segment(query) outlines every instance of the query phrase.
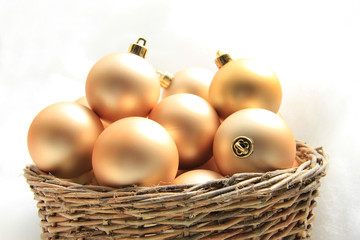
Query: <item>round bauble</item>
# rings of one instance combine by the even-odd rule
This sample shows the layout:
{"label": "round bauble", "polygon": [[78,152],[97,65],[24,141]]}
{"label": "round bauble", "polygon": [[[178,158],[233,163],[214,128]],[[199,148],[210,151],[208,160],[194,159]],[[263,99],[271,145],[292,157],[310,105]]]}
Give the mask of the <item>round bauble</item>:
{"label": "round bauble", "polygon": [[113,53],[101,58],[91,69],[87,76],[85,89],[88,103],[92,110],[98,114],[102,119],[111,122],[130,116],[138,116],[145,117],[157,103],[160,95],[160,86],[156,72],[149,62],[143,58],[132,53]]}
{"label": "round bauble", "polygon": [[94,144],[97,138],[103,130],[103,126],[97,115],[89,109],[79,104],[72,102],[63,102],[61,103],[56,103],[47,107],[37,114],[30,126],[28,133],[27,143],[29,152],[35,164],[42,170],[51,173],[57,177],[64,178],[75,178],[86,172],[91,171],[91,156]]}
{"label": "round bauble", "polygon": [[149,119],[138,117],[129,117],[117,121],[113,123],[107,128],[103,132],[98,138],[94,147],[93,154],[93,170],[96,177],[100,184],[112,186],[119,186],[135,184],[142,186],[151,186],[161,184],[171,183],[175,178],[178,168],[179,161],[177,148],[173,140],[167,131],[159,124]]}
{"label": "round bauble", "polygon": [[222,119],[224,119],[236,111],[248,108],[263,108],[271,111],[277,113],[280,107],[282,98],[282,92],[279,80],[275,73],[268,66],[257,60],[251,59],[239,59],[235,60],[231,60],[224,64],[215,74],[209,88],[209,101],[219,114]]}
{"label": "round bauble", "polygon": [[[89,105],[85,96],[81,97],[76,100],[75,101],[75,102],[80,104],[90,109],[91,109]],[[99,120],[102,122],[102,123],[104,127],[104,128],[108,127],[111,123],[102,119]]]}
{"label": "round bauble", "polygon": [[211,105],[203,99],[195,95],[186,93],[172,95],[162,100],[153,110],[149,116],[149,118],[161,124],[170,134],[173,138],[177,146],[179,153],[179,169],[192,169],[206,162],[212,156],[212,144],[215,133],[219,125],[218,115]]}
{"label": "round bauble", "polygon": [[209,181],[218,179],[223,177],[223,176],[216,172],[209,170],[201,169],[197,169],[195,170],[191,170],[184,173],[175,178],[174,184],[200,184],[205,183]]}
{"label": "round bauble", "polygon": [[248,172],[264,172],[279,169],[283,169],[292,167],[295,158],[296,150],[296,143],[292,131],[284,120],[276,114],[270,111],[263,109],[251,108],[238,111],[231,115],[222,122],[215,136],[214,141],[213,150],[216,163],[222,174],[230,176],[235,173]]}
{"label": "round bauble", "polygon": [[180,93],[188,93],[196,95],[208,101],[208,94],[209,86],[215,73],[203,68],[194,67],[190,67],[192,68],[187,68],[182,70],[175,73],[169,84],[165,85],[164,90],[162,94],[162,98],[172,95]]}

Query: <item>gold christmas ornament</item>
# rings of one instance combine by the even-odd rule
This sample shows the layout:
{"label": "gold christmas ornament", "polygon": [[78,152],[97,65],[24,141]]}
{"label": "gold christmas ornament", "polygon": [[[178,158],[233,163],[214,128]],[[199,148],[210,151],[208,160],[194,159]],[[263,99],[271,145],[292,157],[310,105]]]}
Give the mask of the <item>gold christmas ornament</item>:
{"label": "gold christmas ornament", "polygon": [[209,101],[219,114],[220,118],[224,119],[236,111],[248,108],[263,108],[271,111],[277,113],[280,107],[282,98],[282,92],[280,82],[273,70],[261,62],[253,59],[242,59],[232,60],[229,55],[218,52],[215,62],[219,69],[215,74],[209,88]]}
{"label": "gold christmas ornament", "polygon": [[[76,100],[75,101],[75,102],[80,104],[90,109],[91,109],[87,101],[85,96],[81,97]],[[111,123],[102,119],[99,120],[102,122],[104,128],[107,128]]]}
{"label": "gold christmas ornament", "polygon": [[[146,117],[159,100],[160,92],[160,88],[157,73],[148,61],[144,59],[147,51],[144,46],[146,41],[140,38],[136,44],[132,44],[129,53],[116,53],[110,54],[100,59],[91,69],[88,74],[85,88],[87,101],[92,110],[98,114],[103,119],[109,122],[113,122],[122,118],[134,116]],[[143,41],[143,46],[139,45],[139,41]]]}
{"label": "gold christmas ornament", "polygon": [[240,110],[226,118],[219,127],[214,139],[213,152],[216,163],[222,174],[230,176],[236,173],[247,172],[264,172],[279,169],[283,169],[292,167],[296,153],[296,143],[292,131],[284,120],[276,114],[268,110],[255,108]]}
{"label": "gold christmas ornament", "polygon": [[179,71],[173,76],[168,73],[157,72],[160,73],[160,78],[161,86],[164,88],[162,98],[179,93],[188,93],[196,95],[208,101],[208,96],[209,86],[215,74],[209,70],[203,68],[194,67],[188,68]]}
{"label": "gold christmas ornament", "polygon": [[202,169],[197,169],[195,170],[191,170],[181,174],[175,179],[174,184],[200,184],[205,183],[209,181],[218,179],[224,177],[218,173],[214,171]]}
{"label": "gold christmas ornament", "polygon": [[170,134],[173,138],[177,146],[179,153],[180,169],[192,169],[201,165],[211,158],[212,154],[212,144],[215,133],[219,125],[219,120],[216,112],[209,103],[200,97],[192,94],[183,93],[169,96],[162,100],[153,110],[149,116],[149,118],[161,124]]}
{"label": "gold christmas ornament", "polygon": [[101,185],[119,186],[135,184],[143,186],[150,186],[162,184],[167,184],[173,182],[177,172],[179,162],[177,149],[174,141],[166,130],[159,124],[149,119],[138,117],[129,117],[117,121],[113,123],[107,128],[103,132],[98,138],[94,147],[93,154],[93,170],[97,180]]}
{"label": "gold christmas ornament", "polygon": [[89,109],[79,104],[72,102],[61,102],[49,106],[39,112],[32,122],[29,128],[27,142],[29,152],[35,164],[42,170],[51,173],[57,177],[64,178],[75,178],[91,170],[91,156],[94,144],[97,138],[103,130],[103,126],[97,115]]}

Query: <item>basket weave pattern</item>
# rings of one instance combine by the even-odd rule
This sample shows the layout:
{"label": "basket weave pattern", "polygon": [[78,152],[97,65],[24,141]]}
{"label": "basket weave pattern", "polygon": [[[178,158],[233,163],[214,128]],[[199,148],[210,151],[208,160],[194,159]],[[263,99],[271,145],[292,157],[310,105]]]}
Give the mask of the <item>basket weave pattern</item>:
{"label": "basket weave pattern", "polygon": [[316,149],[303,142],[297,141],[297,157],[299,161],[303,162],[299,167],[262,173],[240,173],[228,178],[224,178],[197,185],[175,185],[148,187],[131,186],[118,188],[100,186],[82,185],[61,180],[40,170],[35,165],[28,165],[24,170],[24,175],[34,194],[41,220],[40,225],[43,231],[41,239],[132,239],[136,238],[145,239],[310,239],[311,224],[314,218],[313,209],[316,205],[315,199],[318,195],[321,177],[325,176],[327,167],[326,157],[321,148]]}

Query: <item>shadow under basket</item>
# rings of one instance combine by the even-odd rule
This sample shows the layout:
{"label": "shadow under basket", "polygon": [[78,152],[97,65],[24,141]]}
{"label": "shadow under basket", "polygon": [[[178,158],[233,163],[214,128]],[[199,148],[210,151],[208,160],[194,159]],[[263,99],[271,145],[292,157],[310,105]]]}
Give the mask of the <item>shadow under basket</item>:
{"label": "shadow under basket", "polygon": [[132,239],[136,238],[145,239],[310,239],[311,225],[314,219],[313,209],[316,205],[315,199],[318,195],[320,180],[326,174],[327,160],[322,148],[315,148],[301,141],[297,141],[297,160],[303,163],[299,167],[262,173],[240,173],[228,178],[224,178],[197,185],[173,185],[150,187],[143,187],[131,186],[118,188],[90,185],[82,185],[62,180],[40,170],[35,165],[28,165],[24,170],[24,175],[37,201],[38,212],[41,219],[40,225],[43,231],[41,239]]}

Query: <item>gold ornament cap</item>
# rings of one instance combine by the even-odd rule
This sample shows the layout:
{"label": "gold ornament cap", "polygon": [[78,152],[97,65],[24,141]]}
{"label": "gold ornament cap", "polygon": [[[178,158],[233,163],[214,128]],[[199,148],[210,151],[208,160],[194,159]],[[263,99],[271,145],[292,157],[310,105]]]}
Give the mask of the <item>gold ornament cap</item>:
{"label": "gold ornament cap", "polygon": [[253,151],[253,141],[249,138],[245,136],[240,136],[236,138],[235,138],[233,142],[232,147],[233,152],[235,155],[236,156],[240,158],[245,158],[251,155]]}
{"label": "gold ornament cap", "polygon": [[165,89],[167,89],[171,84],[174,77],[173,74],[169,73],[170,72],[165,72],[157,71],[157,72],[160,76],[159,80],[160,82],[160,86]]}
{"label": "gold ornament cap", "polygon": [[[131,44],[129,50],[129,52],[139,56],[145,58],[147,53],[147,48],[145,47],[146,43],[146,40],[143,38],[139,38],[136,43]],[[142,45],[140,45],[139,41],[142,41]]]}
{"label": "gold ornament cap", "polygon": [[225,54],[220,51],[217,51],[216,55],[217,57],[215,60],[215,64],[216,64],[218,68],[220,68],[226,64],[227,63],[231,61],[232,61],[232,59],[230,55],[229,54]]}

